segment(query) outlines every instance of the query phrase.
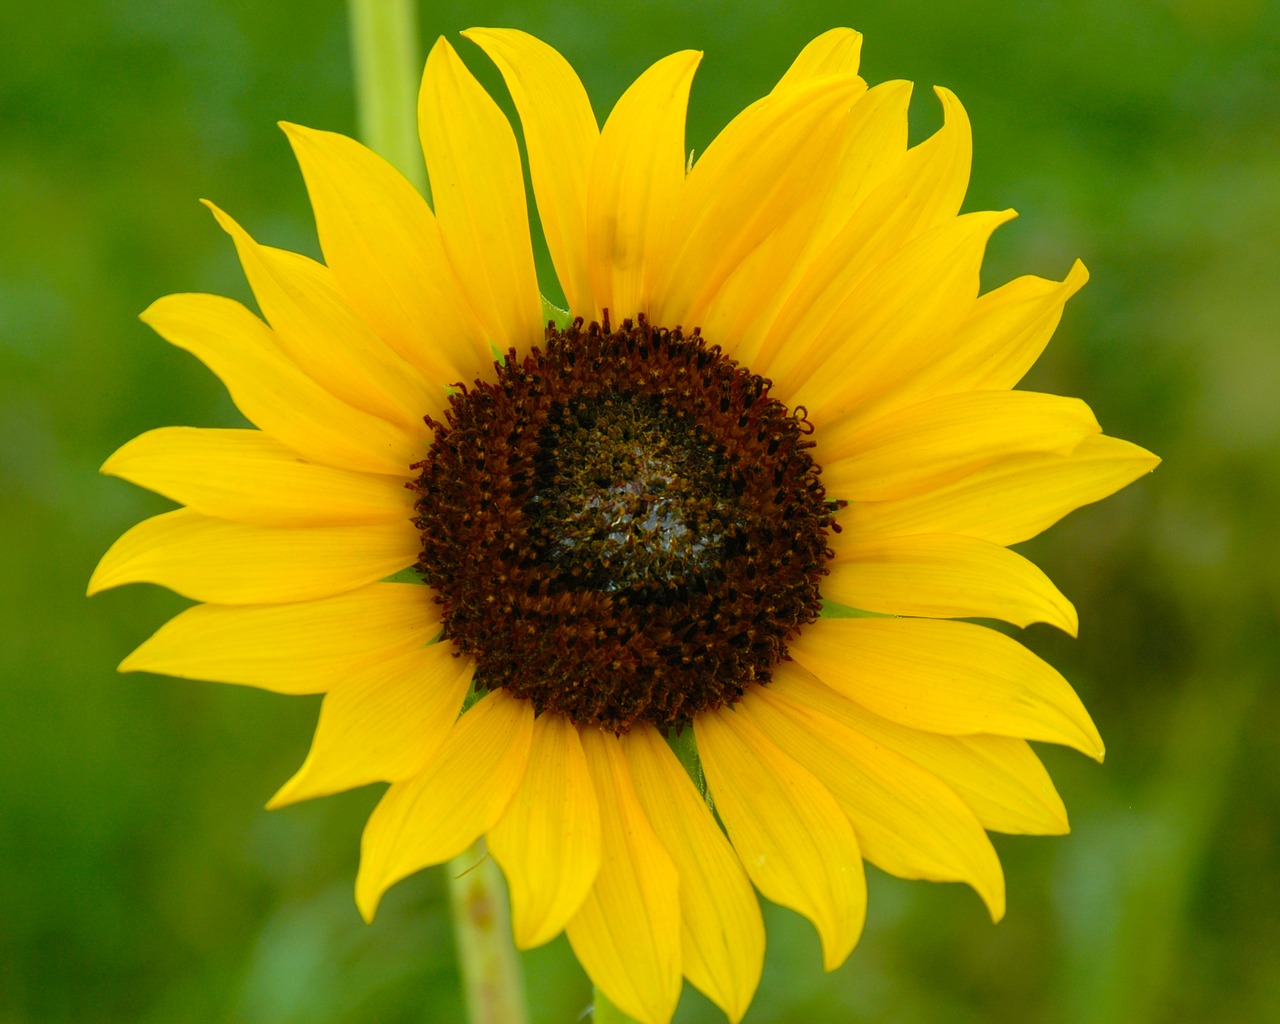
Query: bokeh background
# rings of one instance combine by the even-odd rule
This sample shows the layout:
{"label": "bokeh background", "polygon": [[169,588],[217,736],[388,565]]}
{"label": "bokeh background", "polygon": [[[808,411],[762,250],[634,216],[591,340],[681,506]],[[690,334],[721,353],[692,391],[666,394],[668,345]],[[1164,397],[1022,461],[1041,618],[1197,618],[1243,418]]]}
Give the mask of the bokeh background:
{"label": "bokeh background", "polygon": [[[941,121],[930,83],[956,89],[974,121],[976,152],[968,209],[1015,207],[1023,216],[996,235],[984,274],[989,287],[1026,271],[1059,278],[1079,254],[1094,273],[1027,385],[1088,398],[1108,432],[1142,443],[1167,460],[1155,474],[1024,546],[1080,607],[1079,641],[1034,626],[1024,639],[1075,682],[1110,745],[1105,767],[1055,748],[1042,751],[1072,811],[1073,835],[1054,839],[995,838],[1009,881],[1009,916],[993,927],[971,891],[873,876],[867,932],[846,966],[824,976],[810,925],[789,912],[767,907],[770,941],[764,980],[747,1022],[1237,1022],[1274,1020],[1280,1001],[1280,774],[1277,704],[1280,468],[1280,15],[1263,0],[1087,0],[1077,3],[781,2],[457,2],[422,8],[422,41],[475,24],[517,25],[550,40],[578,67],[601,117],[633,77],[656,58],[684,46],[707,51],[694,87],[688,143],[699,151],[734,112],[766,90],[808,38],[838,23],[863,30],[866,78],[916,80],[915,139]],[[215,378],[139,324],[136,314],[160,294],[195,289],[249,298],[229,242],[195,200],[214,198],[266,242],[319,255],[302,184],[276,119],[355,132],[346,10],[339,1],[50,0],[0,5],[0,673],[0,1022],[462,1022],[439,868],[395,887],[373,927],[360,922],[351,897],[361,827],[378,787],[268,814],[261,805],[306,753],[317,701],[113,671],[116,663],[183,603],[155,587],[129,587],[86,601],[82,590],[97,558],[120,532],[166,503],[95,470],[117,445],[154,425],[233,425],[237,416]],[[589,1002],[589,988],[562,938],[524,959],[535,1022],[574,1022]],[[688,985],[677,1022],[724,1019]],[[458,40],[467,62],[508,102],[482,54]]]}

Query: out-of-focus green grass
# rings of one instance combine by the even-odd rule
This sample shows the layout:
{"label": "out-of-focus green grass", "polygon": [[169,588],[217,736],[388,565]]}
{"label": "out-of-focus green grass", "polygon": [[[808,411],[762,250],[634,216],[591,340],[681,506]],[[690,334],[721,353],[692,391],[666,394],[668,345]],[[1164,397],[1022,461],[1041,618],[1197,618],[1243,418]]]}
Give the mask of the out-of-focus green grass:
{"label": "out-of-focus green grass", "polygon": [[[1280,388],[1280,117],[1280,17],[1264,0],[1052,4],[637,3],[607,13],[588,3],[436,3],[424,18],[424,38],[478,24],[515,24],[547,38],[577,65],[602,115],[633,76],[659,56],[687,45],[707,51],[694,90],[688,142],[699,150],[739,107],[765,91],[808,37],[843,22],[864,31],[866,77],[915,79],[917,138],[940,120],[928,84],[955,88],[974,119],[976,156],[968,209],[1015,207],[1024,216],[996,237],[985,274],[991,286],[1025,271],[1060,277],[1079,254],[1094,273],[1027,386],[1087,397],[1108,430],[1158,451],[1166,464],[1114,500],[1080,512],[1026,548],[1080,606],[1083,633],[1077,642],[1034,627],[1025,640],[1073,679],[1110,744],[1105,768],[1052,748],[1044,753],[1072,812],[1074,835],[1061,839],[996,838],[1009,880],[1009,917],[994,928],[971,892],[873,875],[868,931],[847,965],[824,977],[810,926],[771,907],[768,962],[749,1022],[1262,1021],[1280,1005],[1280,758],[1276,753]],[[216,199],[266,242],[316,253],[304,192],[276,119],[353,132],[345,12],[339,3],[57,0],[0,7],[0,615],[4,616],[0,723],[0,1022],[218,1022],[462,1021],[439,872],[426,872],[393,889],[373,927],[361,924],[351,898],[360,827],[377,794],[370,789],[267,815],[260,806],[305,754],[316,702],[113,671],[114,664],[182,603],[156,588],[132,587],[85,602],[82,590],[97,557],[121,531],[166,503],[94,471],[113,448],[150,426],[237,422],[219,383],[137,323],[136,313],[165,292],[201,289],[248,298],[230,246],[195,199]],[[527,956],[529,990],[538,1024],[574,1021],[590,993],[562,940]],[[720,1020],[707,1002],[686,987],[679,1022]],[[459,42],[467,61],[501,93],[479,53]]]}

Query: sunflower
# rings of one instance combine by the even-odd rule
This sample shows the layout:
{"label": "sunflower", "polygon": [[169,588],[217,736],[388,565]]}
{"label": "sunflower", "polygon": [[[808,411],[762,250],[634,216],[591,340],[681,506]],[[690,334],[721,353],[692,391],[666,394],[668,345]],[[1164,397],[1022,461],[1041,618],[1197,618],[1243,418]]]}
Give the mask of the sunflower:
{"label": "sunflower", "polygon": [[[511,125],[443,38],[427,61],[418,111],[435,208],[375,154],[345,136],[285,124],[314,208],[324,263],[260,244],[220,209],[264,319],[226,297],[186,293],[157,300],[142,319],[216,372],[254,429],[158,428],[127,443],[102,468],[181,503],[125,532],[100,561],[89,592],[146,580],[199,602],[165,625],[120,667],[324,697],[310,754],[269,806],[389,781],[364,831],[355,899],[368,919],[391,884],[484,838],[509,882],[515,940],[525,949],[565,932],[588,975],[622,1010],[648,1023],[670,1020],[685,977],[738,1021],[760,978],[765,936],[755,890],[813,921],[828,970],[847,958],[864,924],[864,859],[899,877],[969,883],[998,920],[1006,902],[1001,868],[987,833],[1066,833],[1064,806],[1028,740],[1065,744],[1101,760],[1103,741],[1063,676],[1004,633],[962,618],[1077,628],[1075,609],[1042,572],[1009,548],[1154,468],[1155,456],[1103,433],[1081,400],[1015,390],[1088,275],[1077,262],[1061,282],[1026,276],[979,295],[979,271],[988,237],[1013,211],[958,214],[971,166],[970,124],[956,97],[938,88],[945,125],[923,143],[907,147],[908,82],[867,86],[857,73],[861,36],[841,28],[814,39],[769,94],[741,112],[696,160],[684,150],[685,107],[699,52],[662,58],[627,88],[601,129],[575,72],[553,48],[517,30],[464,32],[498,65],[520,115],[539,218],[568,310],[549,316],[536,279],[520,153]],[[693,741],[706,783],[672,751]]]}

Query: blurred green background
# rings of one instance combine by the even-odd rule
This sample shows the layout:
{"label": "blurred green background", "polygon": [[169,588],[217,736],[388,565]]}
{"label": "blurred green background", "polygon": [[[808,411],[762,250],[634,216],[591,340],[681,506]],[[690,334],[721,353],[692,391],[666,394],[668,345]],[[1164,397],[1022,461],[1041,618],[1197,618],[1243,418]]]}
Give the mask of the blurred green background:
{"label": "blurred green background", "polygon": [[[1072,813],[1074,834],[1054,839],[995,837],[1010,883],[1007,920],[993,927],[971,891],[873,876],[867,932],[846,966],[823,976],[811,927],[773,907],[764,981],[748,1022],[1274,1021],[1280,998],[1280,760],[1276,750],[1280,472],[1280,14],[1262,0],[1047,3],[698,3],[644,0],[603,13],[599,4],[442,2],[422,10],[423,41],[476,24],[517,25],[552,42],[578,67],[601,117],[637,72],[678,47],[705,49],[692,100],[688,145],[700,150],[734,111],[766,90],[808,38],[838,23],[864,31],[866,78],[916,80],[915,138],[940,122],[930,83],[954,88],[974,120],[976,156],[968,209],[1015,207],[1023,216],[996,236],[985,272],[988,287],[1025,271],[1060,277],[1079,254],[1094,273],[1027,386],[1088,398],[1108,432],[1145,444],[1167,460],[1157,473],[1025,546],[1081,610],[1078,642],[1035,626],[1024,639],[1072,678],[1110,745],[1104,768],[1055,748],[1043,752]],[[218,201],[266,242],[317,254],[303,186],[276,119],[355,132],[346,12],[339,1],[50,0],[0,6],[0,617],[0,1022],[462,1022],[439,869],[396,886],[373,927],[361,924],[351,897],[360,831],[377,787],[269,814],[260,807],[306,752],[317,700],[113,672],[116,663],[183,603],[157,587],[129,587],[86,602],[82,591],[96,559],[121,531],[166,503],[95,471],[114,447],[154,425],[231,425],[237,417],[216,379],[140,325],[135,315],[160,294],[194,289],[248,297],[231,247],[196,198]],[[576,1021],[590,995],[563,939],[526,957],[527,984],[537,1024]],[[724,1019],[688,986],[677,1021]],[[499,81],[473,46],[457,41],[466,59],[506,103]]]}

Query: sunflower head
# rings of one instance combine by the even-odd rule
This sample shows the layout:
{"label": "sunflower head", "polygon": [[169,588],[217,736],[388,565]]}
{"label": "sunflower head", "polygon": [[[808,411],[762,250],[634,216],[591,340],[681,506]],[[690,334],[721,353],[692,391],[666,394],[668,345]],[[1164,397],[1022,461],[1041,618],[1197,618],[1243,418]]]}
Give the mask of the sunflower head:
{"label": "sunflower head", "polygon": [[768,395],[769,382],[750,374],[695,335],[652,328],[642,316],[612,331],[608,322],[547,329],[546,342],[523,356],[512,349],[493,375],[453,394],[444,424],[433,421],[434,439],[414,485],[422,547],[417,568],[441,604],[445,638],[476,662],[475,684],[529,700],[536,714],[562,714],[577,725],[626,732],[635,724],[683,728],[698,712],[736,702],[750,685],[767,683],[790,638],[820,614],[819,579],[826,571],[826,536],[838,503],[827,500],[811,457],[807,423]]}
{"label": "sunflower head", "polygon": [[[547,323],[533,263],[522,164],[511,125],[444,39],[428,58],[418,109],[434,207],[374,153],[344,136],[285,124],[314,206],[324,263],[262,245],[221,210],[262,315],[217,295],[170,295],[143,318],[220,375],[251,429],[159,428],[128,443],[103,466],[184,506],[133,527],[103,556],[89,590],[148,580],[194,599],[120,667],[325,696],[311,752],[273,806],[375,782],[391,783],[366,826],[355,896],[367,918],[394,882],[484,840],[509,881],[516,942],[536,946],[564,930],[591,979],[624,1011],[645,1022],[669,1021],[685,977],[738,1021],[759,982],[765,935],[754,889],[814,922],[830,970],[854,948],[865,916],[864,859],[900,877],[970,883],[996,919],[1004,912],[1004,877],[986,832],[1062,833],[1065,809],[1027,740],[1067,744],[1101,759],[1102,739],[1060,674],[1005,634],[963,618],[1077,627],[1072,604],[1012,546],[1151,470],[1158,459],[1103,433],[1083,401],[1016,390],[1087,275],[1077,263],[1060,282],[1027,276],[980,294],[979,273],[988,237],[1012,212],[959,214],[970,165],[969,122],[954,95],[938,89],[946,122],[929,140],[907,146],[907,84],[868,86],[857,74],[861,36],[839,28],[812,41],[769,94],[745,108],[695,161],[685,158],[684,109],[700,53],[675,53],[642,72],[600,126],[576,74],[552,47],[513,29],[465,32],[499,67],[522,121],[534,199],[570,317]],[[698,751],[715,814],[666,742],[677,732]]]}

